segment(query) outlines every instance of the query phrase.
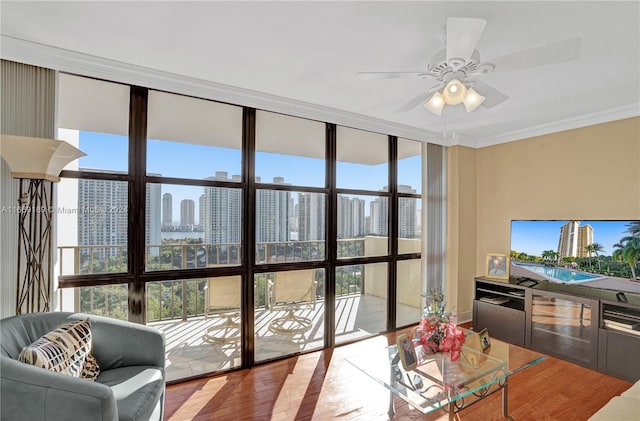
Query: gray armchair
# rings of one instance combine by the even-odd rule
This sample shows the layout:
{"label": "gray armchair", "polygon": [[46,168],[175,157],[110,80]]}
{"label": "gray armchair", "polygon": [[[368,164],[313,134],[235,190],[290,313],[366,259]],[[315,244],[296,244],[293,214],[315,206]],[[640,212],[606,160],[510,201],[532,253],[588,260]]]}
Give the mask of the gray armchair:
{"label": "gray armchair", "polygon": [[[113,319],[79,313],[54,312],[19,315],[0,320],[0,421],[41,421],[68,420],[115,421],[162,420],[165,386],[165,340],[161,333],[149,327]],[[95,382],[77,378],[22,363],[17,360],[22,348],[65,322],[90,317],[92,328],[93,354],[99,362],[101,372]]]}

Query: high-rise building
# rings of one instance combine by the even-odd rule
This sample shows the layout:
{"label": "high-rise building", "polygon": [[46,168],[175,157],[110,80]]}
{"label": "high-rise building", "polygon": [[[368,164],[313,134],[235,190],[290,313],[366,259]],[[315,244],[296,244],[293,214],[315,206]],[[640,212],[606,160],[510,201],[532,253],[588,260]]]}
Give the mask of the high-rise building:
{"label": "high-rise building", "polygon": [[[145,240],[147,245],[159,245],[162,243],[161,236],[161,200],[162,194],[161,192],[162,184],[152,183],[147,185],[146,197],[145,224]],[[153,176],[157,174],[149,174]]]}
{"label": "high-rise building", "polygon": [[558,246],[558,250],[559,258],[562,259],[564,257],[577,257],[578,241],[578,230],[580,222],[578,221],[569,221],[560,228],[560,234]]}
{"label": "high-rise building", "polygon": [[[128,192],[127,183],[109,180],[78,179],[78,246],[101,245],[127,245],[128,215]],[[108,252],[114,255],[115,250]]]}
{"label": "high-rise building", "polygon": [[[417,199],[414,198],[400,197],[398,203],[398,238],[416,238],[417,235],[418,223],[416,208],[417,203]],[[415,190],[406,185],[398,185],[398,192],[403,193],[415,193]]]}
{"label": "high-rise building", "polygon": [[[205,187],[201,206],[201,222],[204,232],[204,242],[210,244],[241,243],[242,190],[237,188],[217,187]],[[212,177],[208,177],[207,180],[216,181],[240,181],[240,176],[234,175],[230,180],[227,176],[227,172],[219,171]]]}
{"label": "high-rise building", "polygon": [[[78,179],[78,245],[82,246],[93,245],[127,245],[128,213],[128,190],[127,183],[118,181],[89,179]],[[146,244],[152,244],[156,245],[161,243],[160,225],[161,217],[161,184],[150,184],[146,190],[145,237]]]}
{"label": "high-rise building", "polygon": [[589,252],[586,250],[586,246],[590,245],[594,243],[594,230],[591,225],[587,224],[579,227],[578,234],[578,253],[577,257],[591,257]]}
{"label": "high-rise building", "polygon": [[205,201],[206,199],[205,194],[203,194],[199,196],[199,215],[198,224],[202,227],[204,223],[205,217]]}
{"label": "high-rise building", "polygon": [[341,195],[338,198],[338,223],[337,232],[338,238],[344,239],[349,238],[357,238],[362,237],[367,234],[365,227],[365,200]]}
{"label": "high-rise building", "polygon": [[[261,189],[256,191],[256,242],[285,242],[290,240],[290,213],[291,192],[287,191]],[[286,184],[283,177],[273,177],[273,184]]]}
{"label": "high-rise building", "polygon": [[389,216],[389,205],[388,197],[378,197],[370,202],[370,220],[371,222],[370,233],[379,236],[388,236]]}
{"label": "high-rise building", "polygon": [[587,252],[585,248],[586,246],[594,243],[594,228],[590,225],[580,226],[580,221],[569,221],[560,228],[560,234],[558,246],[558,250],[559,258],[568,257],[589,257],[589,252]]}
{"label": "high-rise building", "polygon": [[195,202],[190,199],[183,199],[180,203],[180,226],[184,227],[191,226],[195,225]]}
{"label": "high-rise building", "polygon": [[297,217],[298,225],[298,240],[304,241],[325,240],[325,234],[326,196],[321,193],[298,193]]}
{"label": "high-rise building", "polygon": [[172,206],[173,206],[171,193],[164,193],[162,197],[162,223],[163,227],[169,227],[173,225],[172,216]]}

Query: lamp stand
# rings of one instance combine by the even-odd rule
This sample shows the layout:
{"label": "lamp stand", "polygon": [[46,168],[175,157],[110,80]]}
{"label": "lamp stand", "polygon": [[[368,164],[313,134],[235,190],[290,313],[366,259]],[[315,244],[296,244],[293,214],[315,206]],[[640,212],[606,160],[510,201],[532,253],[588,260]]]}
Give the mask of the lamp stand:
{"label": "lamp stand", "polygon": [[52,206],[53,190],[53,184],[50,180],[38,179],[25,179],[21,178],[18,203],[18,262],[16,306],[16,314],[50,311],[52,296],[52,225],[53,210]]}

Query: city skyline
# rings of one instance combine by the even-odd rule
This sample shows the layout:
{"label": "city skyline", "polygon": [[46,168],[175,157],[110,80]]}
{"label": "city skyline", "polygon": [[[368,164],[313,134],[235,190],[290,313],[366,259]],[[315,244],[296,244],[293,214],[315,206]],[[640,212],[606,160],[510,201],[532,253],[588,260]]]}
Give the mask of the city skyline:
{"label": "city skyline", "polygon": [[[241,155],[239,149],[224,148],[153,139],[149,139],[147,151],[147,173],[162,176],[199,179],[206,179],[213,176],[218,172],[225,172],[235,181],[240,181],[241,167]],[[319,187],[324,186],[324,160],[297,156],[290,156],[256,151],[256,176],[263,180],[271,180],[275,177],[284,177],[292,185]],[[128,168],[128,138],[124,136],[84,131],[79,131],[78,147],[87,155],[74,162],[77,167],[115,172],[126,172]],[[367,165],[337,162],[338,187],[378,191],[388,185],[388,164]],[[419,194],[421,190],[421,159],[419,155],[398,161],[398,184],[409,186]],[[189,189],[181,185],[163,184],[162,194],[168,193],[172,194],[172,206],[173,224],[180,213],[180,203],[184,198],[196,201],[198,220],[199,196],[188,195]],[[363,166],[367,175],[362,174]]]}

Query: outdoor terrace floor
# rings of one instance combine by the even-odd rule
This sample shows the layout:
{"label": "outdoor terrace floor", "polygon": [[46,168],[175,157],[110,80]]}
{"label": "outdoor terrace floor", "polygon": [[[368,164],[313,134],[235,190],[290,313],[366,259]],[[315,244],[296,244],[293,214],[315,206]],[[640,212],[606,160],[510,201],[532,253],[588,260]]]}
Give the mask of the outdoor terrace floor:
{"label": "outdoor terrace floor", "polygon": [[[185,321],[179,320],[171,320],[148,323],[152,326],[164,332],[166,339],[166,369],[167,381],[172,381],[240,366],[240,343],[238,338],[239,332],[235,326],[229,326],[227,330],[217,329],[211,332],[217,338],[226,337],[226,341],[211,341],[205,336],[208,330],[214,326],[220,326],[230,319],[239,322],[238,314],[228,313],[211,315],[207,318],[202,316],[189,318]],[[264,308],[255,308],[255,361],[269,360],[287,355],[323,348],[325,301],[318,301],[314,307],[305,304],[293,310],[295,316],[304,318],[311,322],[309,328],[301,333],[287,333],[270,329],[276,319],[288,316],[288,308],[279,308],[272,311]],[[336,343],[342,343],[369,336],[384,331],[386,327],[386,300],[374,296],[356,295],[336,297]],[[406,325],[417,322],[420,316],[420,309],[404,305],[398,305],[397,321],[399,325]]]}

